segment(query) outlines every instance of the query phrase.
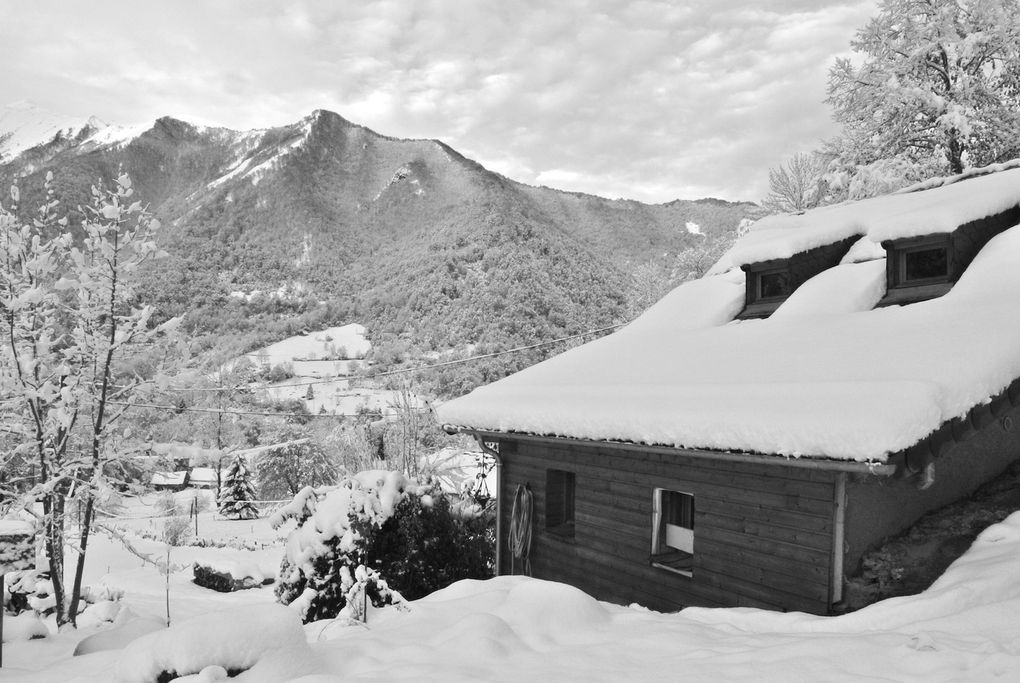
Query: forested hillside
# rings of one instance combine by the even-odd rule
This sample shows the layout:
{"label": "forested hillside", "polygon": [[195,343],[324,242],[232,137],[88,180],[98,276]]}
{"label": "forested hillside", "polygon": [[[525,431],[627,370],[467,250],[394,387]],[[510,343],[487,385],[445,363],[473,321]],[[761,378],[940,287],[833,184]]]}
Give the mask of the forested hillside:
{"label": "forested hillside", "polygon": [[[387,138],[330,112],[317,111],[293,126],[245,132],[200,127],[165,117],[139,135],[116,137],[90,127],[60,135],[0,166],[3,182],[19,182],[26,207],[36,205],[44,173],[54,171],[56,196],[66,210],[87,202],[91,186],[124,170],[133,178],[137,194],[164,223],[160,244],[169,256],[144,273],[141,296],[156,305],[160,319],[184,314],[187,330],[209,348],[248,350],[305,329],[354,321],[367,325],[377,350],[376,361],[388,364],[506,349],[626,321],[649,295],[634,275],[651,272],[655,292],[676,274],[673,264],[690,250],[709,251],[730,239],[740,221],[758,207],[716,200],[682,201],[651,205],[526,186],[489,171],[438,141]],[[500,359],[432,377],[440,394],[455,393],[541,359],[551,349]]]}

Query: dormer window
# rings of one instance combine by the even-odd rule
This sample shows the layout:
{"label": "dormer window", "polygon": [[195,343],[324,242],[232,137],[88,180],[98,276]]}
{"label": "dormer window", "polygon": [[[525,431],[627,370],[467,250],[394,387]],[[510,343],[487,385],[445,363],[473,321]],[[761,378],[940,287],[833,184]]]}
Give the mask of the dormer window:
{"label": "dormer window", "polygon": [[741,266],[746,274],[745,307],[737,317],[743,319],[768,317],[802,284],[822,271],[837,265],[843,256],[858,237],[854,237],[798,253],[789,258],[771,260],[748,264]]}
{"label": "dormer window", "polygon": [[888,240],[881,242],[887,253],[887,292],[877,306],[909,304],[938,297],[949,291],[984,245],[994,236],[1020,222],[1020,205],[1003,212],[962,224],[951,232]]}
{"label": "dormer window", "polygon": [[780,269],[753,273],[757,280],[758,300],[784,299],[792,292],[791,283],[791,279],[789,271],[785,269]]}
{"label": "dormer window", "polygon": [[887,253],[887,293],[878,306],[912,303],[941,296],[949,290],[958,275],[952,233],[887,241],[883,243]]}
{"label": "dormer window", "polygon": [[933,237],[921,238],[917,241],[894,243],[893,247],[895,254],[894,264],[895,270],[892,286],[914,286],[948,281],[950,274],[950,248],[948,234]]}

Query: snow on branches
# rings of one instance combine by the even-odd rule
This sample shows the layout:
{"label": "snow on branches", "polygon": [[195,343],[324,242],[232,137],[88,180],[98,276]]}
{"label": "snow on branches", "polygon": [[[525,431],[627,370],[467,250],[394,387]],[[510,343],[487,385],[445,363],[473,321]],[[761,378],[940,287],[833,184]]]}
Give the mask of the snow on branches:
{"label": "snow on branches", "polygon": [[[1017,155],[1020,126],[1020,3],[1016,0],[883,0],[878,15],[859,31],[851,44],[858,57],[838,59],[830,72],[827,101],[832,105],[835,119],[844,126],[842,136],[831,143],[829,151],[837,154],[845,172],[853,174],[854,168],[895,159],[917,170],[904,184],[929,176],[961,173],[965,167],[986,165]],[[912,170],[900,168],[883,171],[908,172]]]}

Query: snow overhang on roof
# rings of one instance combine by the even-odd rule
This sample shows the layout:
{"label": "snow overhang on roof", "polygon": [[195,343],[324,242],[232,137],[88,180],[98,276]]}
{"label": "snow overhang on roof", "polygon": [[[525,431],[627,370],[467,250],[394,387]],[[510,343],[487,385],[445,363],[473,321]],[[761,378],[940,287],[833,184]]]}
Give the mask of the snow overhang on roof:
{"label": "snow overhang on roof", "polygon": [[952,232],[965,223],[1000,213],[1020,204],[1020,169],[1010,165],[1001,170],[980,175],[971,173],[908,188],[894,194],[818,208],[799,214],[787,214],[766,217],[754,224],[748,233],[739,240],[729,254],[729,262],[736,266],[783,258],[857,235],[866,236],[873,242],[932,234]]}
{"label": "snow overhang on roof", "polygon": [[[627,327],[438,407],[441,422],[470,431],[513,433],[660,446],[880,463],[911,447],[1005,391],[1020,373],[1020,227],[1013,227],[990,241],[946,296],[908,306],[871,309],[884,287],[876,262],[840,265],[808,281],[767,320],[729,322],[743,302],[738,270],[683,284]],[[1020,203],[1019,168],[918,192],[878,198],[901,210],[892,214],[878,211],[879,199],[810,212],[831,217],[838,208],[844,225],[858,226],[869,235],[903,236],[911,230],[936,230],[1003,211]],[[881,214],[895,217],[889,224],[876,222]],[[917,200],[934,197],[929,211]]]}

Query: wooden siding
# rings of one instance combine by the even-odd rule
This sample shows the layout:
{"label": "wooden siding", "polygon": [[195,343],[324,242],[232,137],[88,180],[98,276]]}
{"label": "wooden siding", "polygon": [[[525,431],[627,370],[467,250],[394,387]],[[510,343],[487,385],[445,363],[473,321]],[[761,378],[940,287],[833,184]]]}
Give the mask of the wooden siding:
{"label": "wooden siding", "polygon": [[[518,485],[529,484],[534,494],[531,559],[533,577],[570,583],[600,599],[623,604],[635,603],[670,612],[686,606],[748,606],[827,613],[831,600],[835,473],[755,464],[728,463],[668,453],[621,451],[610,446],[520,442],[501,447],[503,458],[501,495],[510,502]],[[656,487],[688,492],[695,496],[694,564],[691,578],[650,564],[654,491]],[[575,536],[567,538],[545,531],[547,468],[575,472]],[[522,573],[521,563],[514,563],[504,540],[501,573]],[[503,529],[510,529],[510,504],[504,504]]]}

